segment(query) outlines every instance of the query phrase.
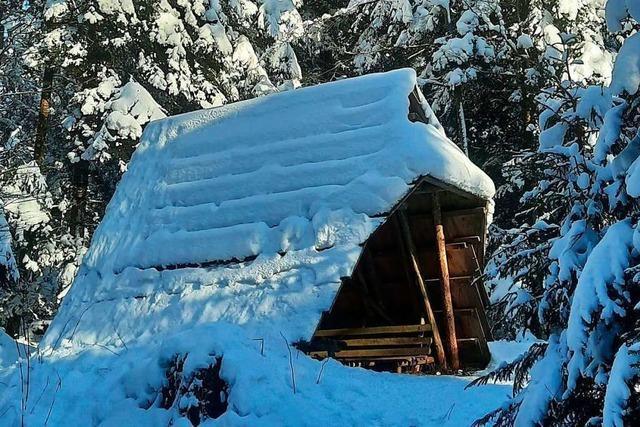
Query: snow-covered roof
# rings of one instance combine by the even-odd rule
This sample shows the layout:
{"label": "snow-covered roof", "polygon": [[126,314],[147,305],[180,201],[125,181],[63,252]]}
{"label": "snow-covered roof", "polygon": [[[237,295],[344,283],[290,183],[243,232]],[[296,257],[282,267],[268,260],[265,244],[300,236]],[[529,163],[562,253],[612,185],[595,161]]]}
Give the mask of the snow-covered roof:
{"label": "snow-covered roof", "polygon": [[[113,325],[135,338],[152,331],[216,321],[286,330],[291,339],[310,338],[322,311],[330,307],[342,277],[350,275],[360,254],[361,246],[418,178],[427,175],[489,200],[495,191],[491,180],[446,137],[427,104],[421,99],[429,124],[408,120],[409,96],[417,84],[414,70],[405,69],[330,83],[154,121],[148,127],[94,237],[72,289],[44,341],[50,346],[69,334],[71,324],[75,335],[81,334],[89,317],[114,319],[103,339],[114,341]],[[81,323],[70,321],[86,309]],[[97,331],[89,326],[93,338]]]}
{"label": "snow-covered roof", "polygon": [[[69,414],[117,423],[121,416],[131,416],[131,404],[153,426],[155,416],[169,416],[166,410],[147,405],[163,382],[167,360],[177,353],[188,354],[191,368],[206,365],[213,354],[224,357],[221,375],[229,385],[230,420],[240,425],[252,424],[246,416],[281,425],[289,412],[254,395],[264,383],[275,399],[290,399],[288,343],[310,338],[323,312],[331,306],[343,277],[351,275],[364,243],[421,176],[428,176],[488,200],[495,192],[491,181],[448,139],[425,101],[418,93],[428,124],[409,121],[409,96],[417,84],[413,70],[400,70],[325,84],[156,121],[146,127],[142,139],[95,235],[74,283],[39,347],[48,360],[33,372],[34,388],[61,381],[77,385],[62,387],[49,420],[69,420]],[[306,358],[298,363],[299,387],[315,379],[316,362]],[[307,402],[337,401],[319,387]],[[33,418],[49,417],[49,400],[44,399]]]}

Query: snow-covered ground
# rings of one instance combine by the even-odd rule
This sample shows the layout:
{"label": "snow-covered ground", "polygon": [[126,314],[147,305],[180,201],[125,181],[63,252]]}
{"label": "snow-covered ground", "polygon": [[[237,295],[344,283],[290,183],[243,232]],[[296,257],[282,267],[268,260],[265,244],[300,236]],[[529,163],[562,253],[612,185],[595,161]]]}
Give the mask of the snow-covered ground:
{"label": "snow-covered ground", "polygon": [[19,357],[25,357],[29,352],[29,347],[21,343],[18,343],[8,335],[0,328],[0,372],[4,368],[13,365],[17,361]]}
{"label": "snow-covered ground", "polygon": [[[294,394],[287,346],[281,338],[275,336],[264,341],[264,356],[261,355],[261,342],[239,338],[225,355],[220,375],[230,386],[229,410],[218,419],[207,421],[204,425],[261,426],[282,425],[328,425],[413,426],[466,426],[507,399],[511,391],[510,384],[492,385],[464,389],[472,377],[430,376],[416,376],[374,372],[359,368],[348,368],[332,360],[323,365],[294,350],[292,359],[296,388]],[[189,333],[177,334],[168,340],[138,347],[129,347],[116,354],[98,347],[73,357],[33,359],[30,386],[24,388],[17,371],[18,365],[0,372],[0,426],[18,426],[23,412],[28,425],[73,426],[150,426],[167,425],[172,419],[177,427],[190,425],[185,418],[180,418],[174,409],[157,408],[158,390],[164,378],[163,366],[156,363],[157,354],[169,355],[188,348],[192,351],[185,362],[185,371],[204,366],[212,360],[211,350],[215,351],[215,344],[206,338],[224,333],[230,341],[238,334],[238,328],[231,325],[212,325]],[[492,366],[513,359],[528,347],[528,343],[496,342],[490,346],[495,357]],[[29,391],[26,405],[19,404],[28,387]],[[193,345],[194,339],[198,339],[197,351]],[[22,361],[23,373],[27,363]]]}

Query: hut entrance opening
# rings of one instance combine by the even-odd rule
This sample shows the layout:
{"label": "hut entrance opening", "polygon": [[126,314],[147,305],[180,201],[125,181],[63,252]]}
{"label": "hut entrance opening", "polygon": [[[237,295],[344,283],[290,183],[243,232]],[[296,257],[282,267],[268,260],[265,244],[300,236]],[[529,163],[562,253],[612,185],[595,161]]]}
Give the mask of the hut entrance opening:
{"label": "hut entrance opening", "polygon": [[487,218],[487,201],[456,189],[425,179],[398,206],[365,244],[363,252],[351,277],[345,278],[331,309],[324,313],[312,340],[305,350],[314,358],[333,357],[349,365],[402,372],[424,372],[437,369],[448,371],[485,368],[490,358],[487,342],[489,331],[484,310],[488,300],[480,277],[484,262],[484,243]]}

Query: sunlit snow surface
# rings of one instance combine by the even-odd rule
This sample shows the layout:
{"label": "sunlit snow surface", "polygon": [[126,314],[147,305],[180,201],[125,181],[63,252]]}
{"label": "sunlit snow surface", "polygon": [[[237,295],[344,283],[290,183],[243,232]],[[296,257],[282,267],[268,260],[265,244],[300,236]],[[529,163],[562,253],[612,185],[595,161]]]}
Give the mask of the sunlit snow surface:
{"label": "sunlit snow surface", "polygon": [[[310,337],[323,311],[330,307],[343,277],[352,273],[363,243],[419,177],[428,175],[489,200],[494,195],[493,183],[448,140],[427,104],[423,103],[430,125],[408,121],[409,96],[417,81],[413,70],[399,70],[302,89],[153,122],[146,128],[142,140],[94,238],[74,284],[40,346],[41,362],[33,363],[26,417],[36,426],[48,419],[48,425],[161,425],[180,417],[176,408],[166,411],[155,404],[168,360],[178,353],[189,355],[184,369],[188,373],[211,362],[215,356],[223,356],[222,377],[230,386],[229,409],[220,421],[232,425],[315,425],[322,419],[342,424],[414,425],[467,424],[501,401],[509,391],[504,386],[461,392],[467,380],[451,378],[416,378],[348,369],[329,361],[317,385],[321,365],[294,350],[297,393],[293,392],[287,344]],[[5,372],[0,384],[0,424],[13,425],[21,416],[20,395],[23,391],[18,373]]]}

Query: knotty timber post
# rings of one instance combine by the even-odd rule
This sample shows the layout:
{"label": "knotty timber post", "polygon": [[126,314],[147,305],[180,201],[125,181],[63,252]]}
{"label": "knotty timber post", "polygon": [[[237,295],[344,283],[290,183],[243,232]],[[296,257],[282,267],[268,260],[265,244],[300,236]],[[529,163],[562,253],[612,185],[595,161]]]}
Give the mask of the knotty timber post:
{"label": "knotty timber post", "polygon": [[437,362],[442,368],[446,369],[447,363],[444,349],[434,314],[428,296],[425,284],[417,258],[417,252],[412,237],[408,219],[404,210],[400,209],[398,213],[401,241],[408,256],[421,294],[423,299],[424,307],[429,322],[431,326],[436,350],[436,358]]}
{"label": "knotty timber post", "polygon": [[432,194],[433,210],[433,217],[435,228],[436,244],[439,263],[439,268],[441,284],[441,288],[445,318],[445,324],[448,350],[451,368],[455,371],[459,370],[460,365],[456,334],[454,313],[451,294],[451,290],[448,265],[446,253],[446,243],[444,233],[439,196],[438,191]]}

